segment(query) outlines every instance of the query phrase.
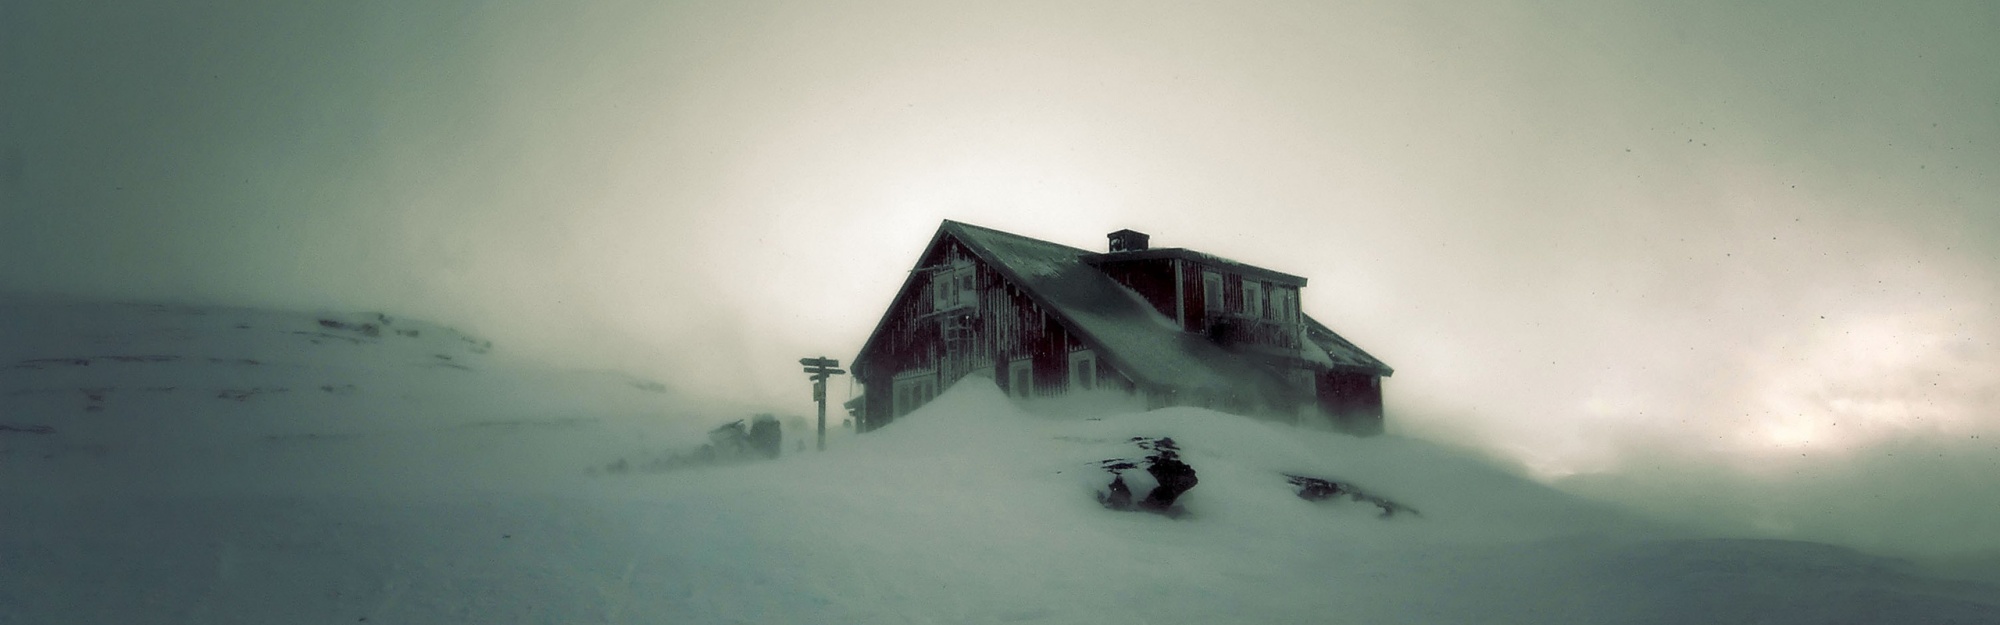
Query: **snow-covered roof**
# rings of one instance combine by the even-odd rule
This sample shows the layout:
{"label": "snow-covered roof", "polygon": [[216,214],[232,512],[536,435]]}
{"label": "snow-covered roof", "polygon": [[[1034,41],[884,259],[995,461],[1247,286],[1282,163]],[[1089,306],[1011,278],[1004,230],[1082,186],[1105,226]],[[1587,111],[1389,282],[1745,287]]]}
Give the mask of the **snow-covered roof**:
{"label": "snow-covered roof", "polygon": [[1088,264],[1095,265],[1142,260],[1171,259],[1189,260],[1210,266],[1226,268],[1238,274],[1297,287],[1304,287],[1307,282],[1306,278],[1257,266],[1210,254],[1181,248],[1153,248],[1145,250],[1112,252],[1086,255],[1083,260]]}
{"label": "snow-covered roof", "polygon": [[1327,366],[1337,369],[1347,369],[1370,370],[1384,376],[1392,375],[1394,370],[1385,363],[1362,350],[1351,342],[1342,337],[1311,316],[1302,314],[1306,323],[1306,337],[1321,350],[1308,350],[1314,358],[1322,351],[1329,360]]}
{"label": "snow-covered roof", "polygon": [[[1142,386],[1224,396],[1242,393],[1262,393],[1289,385],[1275,365],[1226,350],[1197,333],[1186,332],[1135,293],[1085,261],[1093,252],[1032,238],[947,220],[939,231],[954,237],[1065,324],[1109,363]],[[1328,352],[1323,356],[1308,348],[1307,360],[1335,368],[1364,369],[1388,373],[1388,367],[1309,318],[1311,343]]]}

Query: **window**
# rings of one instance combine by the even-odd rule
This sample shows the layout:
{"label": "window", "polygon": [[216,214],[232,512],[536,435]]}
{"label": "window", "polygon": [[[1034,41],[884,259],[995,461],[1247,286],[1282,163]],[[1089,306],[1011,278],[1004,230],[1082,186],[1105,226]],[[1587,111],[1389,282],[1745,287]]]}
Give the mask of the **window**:
{"label": "window", "polygon": [[936,394],[936,379],[934,371],[922,370],[899,374],[893,381],[892,393],[893,399],[893,417],[900,417],[913,411],[932,400]]}
{"label": "window", "polygon": [[974,267],[969,262],[959,261],[950,265],[936,268],[932,280],[932,292],[935,310],[941,311],[962,307],[976,305],[977,293]]}
{"label": "window", "polygon": [[1203,283],[1204,307],[1209,314],[1218,313],[1224,310],[1223,286],[1222,277],[1219,273],[1211,271],[1203,271],[1202,275]]}
{"label": "window", "polygon": [[970,349],[977,340],[977,334],[974,315],[967,313],[953,313],[944,316],[940,321],[941,327],[941,336],[948,353],[955,353]]}
{"label": "window", "polygon": [[1009,365],[1009,393],[1013,396],[1019,398],[1030,398],[1033,392],[1032,360],[1025,358],[1012,361]]}
{"label": "window", "polygon": [[1279,287],[1270,292],[1271,304],[1271,317],[1282,323],[1296,323],[1296,301],[1297,291],[1291,288]]}
{"label": "window", "polygon": [[1072,352],[1069,357],[1069,382],[1072,390],[1088,390],[1096,387],[1096,366],[1094,353],[1088,350]]}
{"label": "window", "polygon": [[948,310],[956,299],[955,290],[955,284],[951,279],[951,273],[947,271],[942,271],[934,275],[932,282],[932,293],[934,306],[933,310]]}
{"label": "window", "polygon": [[1255,318],[1264,316],[1263,288],[1261,282],[1245,280],[1243,284],[1242,311],[1245,316]]}

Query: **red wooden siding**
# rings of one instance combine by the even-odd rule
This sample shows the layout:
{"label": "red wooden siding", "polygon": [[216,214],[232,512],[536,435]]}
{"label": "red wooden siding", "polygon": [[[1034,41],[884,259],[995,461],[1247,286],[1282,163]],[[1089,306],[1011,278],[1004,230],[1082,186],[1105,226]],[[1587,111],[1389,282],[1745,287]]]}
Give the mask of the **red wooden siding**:
{"label": "red wooden siding", "polygon": [[[908,291],[892,303],[883,326],[883,337],[858,380],[864,387],[862,428],[878,428],[894,419],[892,384],[897,374],[919,370],[934,370],[939,391],[967,375],[978,371],[993,377],[1002,390],[1013,393],[1006,367],[1022,355],[1030,359],[1036,395],[1058,394],[1068,390],[1070,353],[1088,347],[1014,285],[948,235],[921,262]],[[936,268],[963,264],[971,265],[975,278],[976,306],[939,312],[935,307],[935,289],[941,286]],[[1130,389],[1130,382],[1106,364],[1101,354],[1094,360],[1098,384]],[[947,326],[956,323],[964,330],[964,341],[947,341]]]}
{"label": "red wooden siding", "polygon": [[1184,314],[1183,329],[1189,332],[1203,332],[1207,326],[1206,300],[1201,266],[1187,261],[1175,260],[1180,270]]}
{"label": "red wooden siding", "polygon": [[1158,258],[1119,262],[1105,262],[1097,267],[1114,280],[1133,290],[1168,319],[1177,319],[1175,279],[1174,272],[1179,260],[1170,258]]}
{"label": "red wooden siding", "polygon": [[1382,432],[1383,406],[1379,377],[1360,373],[1328,372],[1318,376],[1317,389],[1320,411],[1333,420],[1334,424],[1344,430],[1364,434],[1372,434]]}
{"label": "red wooden siding", "polygon": [[[1187,331],[1207,334],[1221,342],[1261,346],[1282,350],[1296,350],[1300,348],[1301,319],[1282,320],[1271,317],[1272,291],[1284,290],[1297,293],[1297,287],[1243,276],[1226,269],[1185,261],[1176,261],[1185,263],[1182,272],[1183,304],[1188,318],[1184,326]],[[1208,312],[1203,274],[1210,270],[1221,276],[1223,303],[1219,315]],[[1260,284],[1258,309],[1262,314],[1252,317],[1244,314],[1245,290],[1243,286],[1247,280]]]}
{"label": "red wooden siding", "polygon": [[[1234,330],[1227,340],[1294,351],[1300,347],[1299,332],[1302,326],[1294,307],[1286,310],[1293,315],[1288,319],[1277,318],[1273,304],[1279,292],[1297,294],[1298,288],[1292,285],[1249,277],[1221,268],[1175,258],[1154,258],[1132,261],[1111,261],[1100,264],[1099,268],[1115,280],[1133,290],[1168,319],[1178,319],[1185,331],[1207,333],[1218,322],[1229,321]],[[1203,274],[1205,270],[1215,271],[1222,279],[1222,308],[1220,316],[1208,314]],[[1260,286],[1255,304],[1256,315],[1247,314],[1245,284],[1253,282]],[[1175,301],[1177,268],[1179,272],[1179,301]],[[1291,299],[1295,308],[1297,299],[1295,295]]]}
{"label": "red wooden siding", "polygon": [[[900,373],[927,372],[928,391],[905,393],[905,404],[922,401],[968,375],[988,376],[1009,395],[1055,395],[1071,391],[1071,355],[1090,346],[1067,329],[1057,314],[1042,309],[1031,295],[980,259],[946,227],[926,251],[855,364],[854,373],[864,389],[859,414],[863,430],[878,428],[899,417],[895,382]],[[1242,388],[1219,395],[1213,390],[1185,394],[1178,388],[1151,389],[1146,400],[1153,406],[1190,404],[1291,419],[1319,411],[1341,428],[1358,433],[1380,432],[1383,418],[1380,378],[1374,371],[1326,370],[1324,358],[1309,358],[1299,349],[1322,349],[1303,339],[1304,320],[1298,306],[1301,278],[1182,251],[1168,251],[1170,255],[1136,258],[1094,254],[1089,262],[1169,319],[1179,318],[1184,331],[1208,335],[1236,354],[1267,366],[1278,379],[1245,379]],[[1096,386],[1132,390],[1133,382],[1106,362],[1111,354],[1094,354]],[[1028,394],[1013,388],[1012,363],[1025,358],[1034,387]],[[1220,276],[1219,313],[1208,314],[1204,271]],[[1259,285],[1254,316],[1244,306],[1246,279]]]}

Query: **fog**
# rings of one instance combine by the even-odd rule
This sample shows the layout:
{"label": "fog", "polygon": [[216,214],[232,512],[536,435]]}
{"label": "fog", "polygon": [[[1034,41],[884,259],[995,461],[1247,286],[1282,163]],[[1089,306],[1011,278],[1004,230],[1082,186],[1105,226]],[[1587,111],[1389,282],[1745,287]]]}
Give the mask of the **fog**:
{"label": "fog", "polygon": [[1677,2],[1273,3],[1164,8],[1140,3],[593,4],[332,2],[280,7],[222,2],[181,5],[6,1],[0,19],[0,291],[391,312],[459,325],[524,358],[652,375],[683,391],[796,414],[811,410],[797,357],[851,358],[940,220],[951,218],[1096,250],[1119,227],[1149,232],[1156,247],[1189,247],[1308,277],[1304,309],[1397,368],[1387,383],[1390,430],[1482,450],[1537,477],[1701,524],[1924,554],[2000,548],[1993,476],[2000,468],[2000,72],[2000,8],[1988,3]]}

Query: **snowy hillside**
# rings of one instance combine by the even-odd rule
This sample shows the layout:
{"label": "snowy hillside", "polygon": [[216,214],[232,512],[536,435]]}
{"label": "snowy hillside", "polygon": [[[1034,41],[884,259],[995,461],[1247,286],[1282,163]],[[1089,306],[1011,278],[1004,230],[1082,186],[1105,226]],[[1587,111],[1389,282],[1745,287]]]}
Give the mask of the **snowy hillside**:
{"label": "snowy hillside", "polygon": [[[1812,543],[1720,539],[1677,534],[1515,477],[1453,450],[1397,437],[1353,439],[1190,408],[1072,418],[1022,410],[976,378],[887,429],[774,461],[615,474],[594,470],[608,460],[698,446],[721,415],[700,413],[650,383],[608,374],[560,374],[499,363],[483,341],[419,322],[375,316],[41,302],[0,306],[0,580],[0,623],[1679,623],[2000,623],[2000,587],[1928,577],[1903,563]],[[1132,438],[1172,438],[1200,481],[1178,501],[1178,518],[1102,507],[1103,460],[1144,456]],[[1366,500],[1305,501],[1287,475],[1329,479],[1400,507],[1394,516]]]}
{"label": "snowy hillside", "polygon": [[492,355],[490,343],[449,328],[378,314],[310,314],[221,307],[0,300],[0,467],[10,478],[0,485],[6,491],[210,492],[246,489],[296,493],[302,489],[521,488],[525,482],[568,473],[605,458],[562,455],[568,450],[631,454],[698,436],[720,416],[694,415],[656,382],[607,373],[554,372],[525,367]]}

